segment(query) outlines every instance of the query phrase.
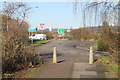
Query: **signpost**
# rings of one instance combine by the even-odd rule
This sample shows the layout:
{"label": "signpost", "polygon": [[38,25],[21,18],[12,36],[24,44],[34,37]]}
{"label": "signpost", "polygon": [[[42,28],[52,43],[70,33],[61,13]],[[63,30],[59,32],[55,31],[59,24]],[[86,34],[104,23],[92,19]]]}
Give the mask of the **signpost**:
{"label": "signpost", "polygon": [[63,29],[59,29],[57,30],[58,34],[64,34],[65,30]]}
{"label": "signpost", "polygon": [[40,26],[42,30],[42,35],[43,33],[44,25],[46,24],[40,24]]}
{"label": "signpost", "polygon": [[29,32],[36,32],[38,30],[34,29],[28,29]]}
{"label": "signpost", "polygon": [[[34,29],[28,29],[29,35],[30,37],[30,33],[31,31],[33,35],[33,32],[35,32],[38,30]],[[31,40],[32,42],[31,43],[33,44],[33,39]]]}
{"label": "signpost", "polygon": [[60,33],[63,37],[64,39],[64,34],[65,30],[63,29],[58,29],[57,31],[60,36]]}

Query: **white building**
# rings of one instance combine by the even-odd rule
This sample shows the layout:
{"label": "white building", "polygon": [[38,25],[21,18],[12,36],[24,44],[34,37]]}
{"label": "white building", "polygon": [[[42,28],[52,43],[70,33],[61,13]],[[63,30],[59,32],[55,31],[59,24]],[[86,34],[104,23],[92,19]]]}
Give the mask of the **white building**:
{"label": "white building", "polygon": [[66,31],[66,32],[70,32],[72,30],[69,29],[67,30]]}
{"label": "white building", "polygon": [[52,26],[50,26],[49,29],[49,31],[52,31]]}

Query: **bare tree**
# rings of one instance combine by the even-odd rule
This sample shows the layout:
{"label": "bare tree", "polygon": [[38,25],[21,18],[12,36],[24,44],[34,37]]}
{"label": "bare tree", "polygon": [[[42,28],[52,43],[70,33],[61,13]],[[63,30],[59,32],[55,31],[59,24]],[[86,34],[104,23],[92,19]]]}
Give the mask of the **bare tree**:
{"label": "bare tree", "polygon": [[19,20],[18,24],[19,22],[18,26],[19,28],[23,26],[21,25],[25,22],[25,18],[28,16],[26,16],[29,12],[31,8],[29,7],[26,6],[28,5],[18,2],[20,3],[8,3],[10,2],[6,3],[5,1],[3,9],[3,14],[7,16],[6,19],[7,17],[6,21],[7,25],[6,24],[7,30],[8,31],[9,26],[8,22],[10,21],[10,18],[13,18],[17,20],[18,22]]}
{"label": "bare tree", "polygon": [[[74,10],[77,11],[78,7],[82,7],[83,15],[82,14],[83,18],[83,23],[84,27],[86,27],[89,21],[89,25],[95,26],[96,25],[100,25],[98,26],[102,25],[101,30],[102,32],[99,34],[104,34],[100,36],[99,35],[99,40],[100,38],[107,47],[108,45],[108,47],[112,54],[109,54],[113,56],[115,61],[117,61],[115,60],[119,61],[118,52],[120,51],[119,48],[120,48],[119,43],[120,42],[119,37],[119,33],[118,35],[119,31],[120,23],[119,24],[120,17],[119,19],[120,2],[112,2],[105,0],[107,1],[93,2],[84,2],[86,3],[80,2],[80,4],[78,0],[76,0],[74,4]],[[103,23],[103,22],[107,22],[108,23]],[[117,30],[115,29],[116,27],[117,29]],[[102,38],[100,37],[102,36]],[[92,20],[89,20],[90,19]]]}
{"label": "bare tree", "polygon": [[92,18],[92,20],[91,24],[95,23],[93,24],[99,24],[99,25],[103,23],[105,21],[109,22],[110,23],[118,25],[116,23],[118,20],[118,12],[120,8],[119,2],[106,2],[108,1],[104,2],[106,1],[101,2],[103,1],[99,2],[80,2],[77,0],[76,1],[75,3],[74,1],[74,11],[77,11],[78,7],[81,7],[83,11],[84,27],[86,24],[87,19]]}
{"label": "bare tree", "polygon": [[[3,64],[2,63],[3,67],[3,73],[5,72],[12,71],[10,72],[21,69],[27,66],[28,64],[29,59],[28,56],[33,53],[32,49],[28,46],[28,34],[27,30],[29,26],[27,22],[25,21],[25,17],[26,18],[28,13],[29,13],[30,8],[25,4],[21,3],[5,3],[3,10],[2,17],[2,25],[3,29],[2,36],[2,52],[3,52],[2,56]],[[24,66],[21,66],[22,65]]]}

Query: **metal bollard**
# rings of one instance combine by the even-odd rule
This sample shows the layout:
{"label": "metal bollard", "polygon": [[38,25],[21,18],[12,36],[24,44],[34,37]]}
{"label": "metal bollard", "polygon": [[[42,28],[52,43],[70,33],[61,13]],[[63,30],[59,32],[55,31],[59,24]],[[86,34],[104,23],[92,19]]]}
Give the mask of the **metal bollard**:
{"label": "metal bollard", "polygon": [[94,61],[93,56],[93,47],[90,47],[90,51],[89,58],[89,64],[93,64],[93,59]]}
{"label": "metal bollard", "polygon": [[53,47],[53,63],[57,63],[57,58],[56,47]]}

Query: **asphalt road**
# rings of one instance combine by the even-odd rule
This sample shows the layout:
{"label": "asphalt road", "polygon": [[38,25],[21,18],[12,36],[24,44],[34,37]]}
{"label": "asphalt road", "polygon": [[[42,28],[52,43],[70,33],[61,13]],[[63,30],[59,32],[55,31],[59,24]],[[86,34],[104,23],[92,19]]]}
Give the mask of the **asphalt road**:
{"label": "asphalt road", "polygon": [[[84,50],[86,49],[84,48],[89,49],[90,46],[96,42],[88,42],[90,41],[86,42],[75,41],[59,40],[52,40],[52,41],[46,44],[44,44],[35,48],[36,53],[40,55],[40,56],[44,56],[46,58],[47,62],[46,64],[41,65],[38,69],[31,72],[25,75],[25,78],[71,78],[73,69],[73,64],[77,62],[81,62],[81,63],[83,62],[88,63],[88,58],[89,60],[88,54],[89,56],[89,52],[88,50]],[[57,56],[58,64],[53,64],[52,61],[53,47],[54,45],[57,49]],[[85,49],[76,48],[76,45],[78,45],[81,44],[81,47]]]}

